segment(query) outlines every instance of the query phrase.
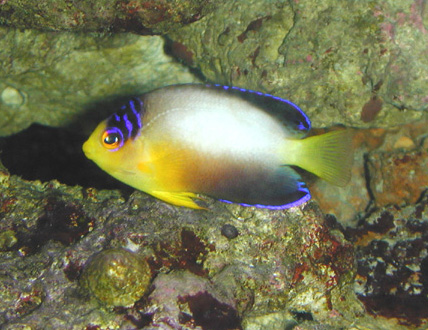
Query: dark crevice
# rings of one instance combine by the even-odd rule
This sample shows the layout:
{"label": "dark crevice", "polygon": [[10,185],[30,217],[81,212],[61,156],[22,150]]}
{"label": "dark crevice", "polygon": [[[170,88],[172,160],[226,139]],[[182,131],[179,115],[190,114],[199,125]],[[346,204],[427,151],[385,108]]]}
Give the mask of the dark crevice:
{"label": "dark crevice", "polygon": [[364,173],[366,185],[366,189],[367,189],[370,200],[375,200],[374,195],[370,186],[370,180],[369,161],[369,155],[370,154],[366,153],[364,155]]}
{"label": "dark crevice", "polygon": [[364,157],[364,164],[363,162],[364,168],[364,173],[366,189],[368,193],[370,199],[368,204],[367,205],[365,210],[365,214],[360,221],[360,222],[364,222],[366,218],[367,218],[376,211],[375,202],[375,198],[372,190],[370,184],[371,181],[369,167],[369,154],[365,152]]}
{"label": "dark crevice", "polygon": [[87,139],[89,134],[80,133],[75,130],[64,128],[54,128],[35,124],[15,135],[0,138],[0,160],[12,175],[17,175],[26,180],[38,180],[45,182],[52,180],[57,180],[63,184],[72,185],[79,185],[86,188],[93,187],[99,189],[120,189],[127,192],[132,189],[114,179],[100,169],[92,162],[85,157],[82,150],[82,144]]}

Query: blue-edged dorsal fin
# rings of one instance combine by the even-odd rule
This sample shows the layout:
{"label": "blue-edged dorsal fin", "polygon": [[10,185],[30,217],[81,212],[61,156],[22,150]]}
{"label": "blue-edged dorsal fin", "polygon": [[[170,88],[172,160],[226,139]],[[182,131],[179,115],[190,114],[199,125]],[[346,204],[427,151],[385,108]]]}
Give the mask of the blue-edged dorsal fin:
{"label": "blue-edged dorsal fin", "polygon": [[307,115],[295,104],[285,99],[275,96],[269,94],[237,87],[232,87],[214,84],[215,85],[206,85],[206,87],[219,89],[247,101],[273,116],[283,124],[294,137],[299,138],[306,136],[311,128],[311,123]]}

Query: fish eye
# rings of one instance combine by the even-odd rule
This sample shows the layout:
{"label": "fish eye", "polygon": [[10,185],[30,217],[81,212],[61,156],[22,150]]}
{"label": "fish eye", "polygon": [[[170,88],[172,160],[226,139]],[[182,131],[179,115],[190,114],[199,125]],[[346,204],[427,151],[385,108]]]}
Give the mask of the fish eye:
{"label": "fish eye", "polygon": [[114,149],[119,147],[121,142],[121,138],[120,134],[116,132],[112,132],[107,130],[107,131],[104,132],[102,136],[102,140],[103,146],[107,148],[108,149]]}

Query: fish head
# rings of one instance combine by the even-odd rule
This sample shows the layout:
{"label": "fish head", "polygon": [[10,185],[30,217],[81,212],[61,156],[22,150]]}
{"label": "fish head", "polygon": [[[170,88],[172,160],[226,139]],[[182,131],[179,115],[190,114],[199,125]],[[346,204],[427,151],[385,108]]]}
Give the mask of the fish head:
{"label": "fish head", "polygon": [[83,151],[87,157],[93,161],[102,169],[111,175],[123,181],[122,176],[135,172],[135,161],[134,157],[139,154],[134,151],[139,144],[138,139],[142,127],[143,103],[139,98],[132,98],[122,106],[108,118],[100,123],[88,139],[83,145]]}
{"label": "fish head", "polygon": [[123,167],[123,158],[126,151],[126,142],[120,130],[114,127],[107,127],[107,121],[102,121],[96,128],[85,143],[84,143],[82,148],[84,153],[87,158],[93,161],[101,168],[108,173],[112,173]]}

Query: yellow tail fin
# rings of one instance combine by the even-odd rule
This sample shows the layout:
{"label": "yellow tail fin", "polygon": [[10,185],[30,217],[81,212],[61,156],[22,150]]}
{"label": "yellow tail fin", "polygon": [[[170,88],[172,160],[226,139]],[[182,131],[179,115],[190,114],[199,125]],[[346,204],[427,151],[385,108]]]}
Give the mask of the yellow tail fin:
{"label": "yellow tail fin", "polygon": [[315,174],[325,180],[333,184],[340,186],[345,186],[349,181],[351,174],[351,168],[353,160],[352,140],[353,132],[351,129],[333,131],[325,134],[310,137],[300,140],[287,141],[284,151],[293,157],[285,156],[288,162],[289,157],[292,161],[286,163],[290,165],[295,165]]}

